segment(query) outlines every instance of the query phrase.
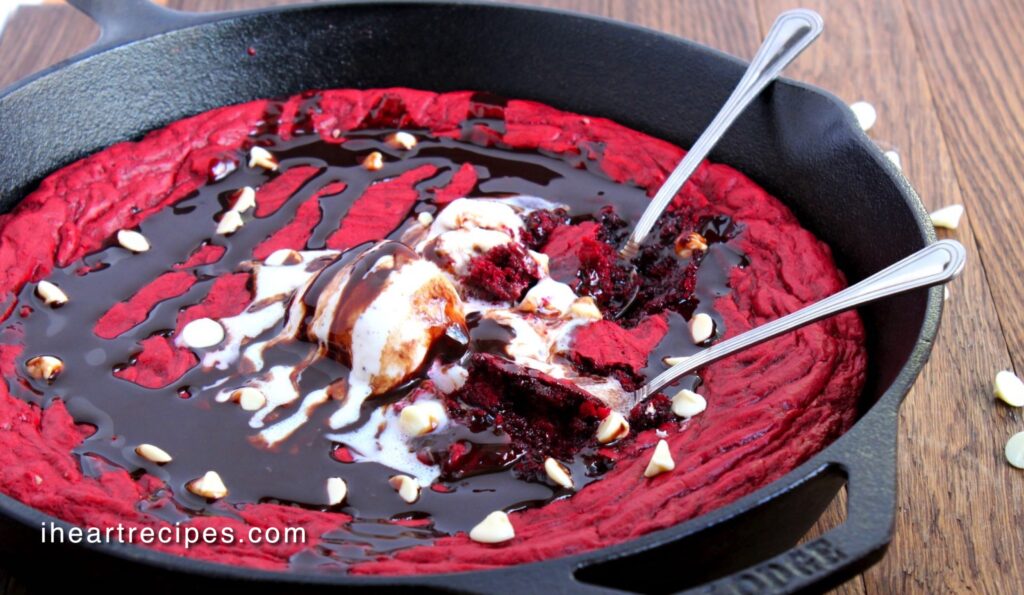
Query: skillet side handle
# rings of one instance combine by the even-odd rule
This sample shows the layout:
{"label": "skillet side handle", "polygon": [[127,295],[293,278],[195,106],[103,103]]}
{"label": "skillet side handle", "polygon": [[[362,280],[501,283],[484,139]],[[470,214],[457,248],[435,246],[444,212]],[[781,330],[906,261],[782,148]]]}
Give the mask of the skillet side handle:
{"label": "skillet side handle", "polygon": [[[854,446],[845,452],[854,451],[852,456],[840,456],[836,463],[845,470],[848,478],[848,508],[845,522],[821,536],[796,546],[767,560],[713,581],[682,592],[691,595],[724,595],[818,593],[838,586],[864,571],[882,558],[892,538],[896,506],[896,484],[895,427],[881,429],[877,423],[874,432],[862,433]],[[880,445],[869,441],[892,441],[890,454],[879,456]],[[895,426],[895,411],[885,420]]]}
{"label": "skillet side handle", "polygon": [[99,25],[101,33],[97,41],[82,54],[87,55],[204,21],[205,15],[172,10],[154,4],[148,0],[67,0],[68,4],[72,5]]}
{"label": "skillet side handle", "polygon": [[[617,589],[619,593],[684,593],[688,595],[740,595],[820,592],[839,585],[868,568],[882,557],[892,537],[896,506],[896,436],[898,399],[891,395],[876,404],[862,421],[838,440],[795,481],[772,496],[747,505],[741,511],[688,531],[629,553],[607,555],[599,559],[566,564],[545,574],[549,584],[557,582],[558,592],[570,593]],[[811,540],[803,540],[843,484],[848,488],[848,507],[844,523]]]}

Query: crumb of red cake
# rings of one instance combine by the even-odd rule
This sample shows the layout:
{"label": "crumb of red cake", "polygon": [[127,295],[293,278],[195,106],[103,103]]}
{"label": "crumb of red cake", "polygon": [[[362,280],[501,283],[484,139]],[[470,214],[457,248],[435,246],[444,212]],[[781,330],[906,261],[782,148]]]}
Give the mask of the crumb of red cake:
{"label": "crumb of red cake", "polygon": [[[556,229],[570,224],[571,220],[567,212],[562,208],[550,210],[535,210],[528,213],[524,219],[524,228],[522,234],[522,239],[525,245],[533,250],[541,250],[547,245]],[[563,246],[561,252],[566,251]]]}
{"label": "crumb of red cake", "polygon": [[629,330],[612,320],[602,320],[583,327],[578,330],[569,358],[581,369],[599,375],[611,375],[617,378],[626,390],[633,390],[644,382],[640,371],[647,365],[648,355],[658,344],[668,331],[669,326],[665,316],[650,316]]}
{"label": "crumb of red cake", "polygon": [[680,420],[672,411],[672,400],[663,394],[659,393],[636,405],[631,410],[628,417],[632,430],[639,432],[645,430],[658,428],[668,423]]}
{"label": "crumb of red cake", "polygon": [[529,255],[523,247],[515,243],[509,243],[492,248],[485,253],[472,259],[469,265],[469,273],[464,282],[472,295],[486,300],[518,302],[528,288],[542,277],[541,273],[534,258]]}
{"label": "crumb of red cake", "polygon": [[636,282],[627,263],[622,262],[605,226],[600,221],[586,221],[572,225],[556,226],[550,233],[548,241],[542,251],[550,257],[549,267],[551,276],[558,281],[568,284],[577,294],[593,297],[599,305],[613,311],[626,304],[633,293]]}
{"label": "crumb of red cake", "polygon": [[[577,280],[577,274],[581,269],[581,263],[579,255],[580,246],[584,243],[602,243],[598,238],[601,228],[597,222],[591,221],[587,221],[572,225],[559,225],[552,227],[548,224],[549,231],[545,232],[548,239],[543,245],[543,253],[549,257],[549,268],[551,276],[558,281],[573,285]],[[546,229],[539,227],[540,232]]]}
{"label": "crumb of red cake", "polygon": [[355,459],[351,451],[347,446],[341,445],[336,445],[330,452],[331,457],[341,463],[348,464],[355,462]]}
{"label": "crumb of red cake", "polygon": [[[659,221],[655,237],[644,245],[634,262],[645,281],[639,288],[632,313],[633,317],[667,311],[676,311],[689,319],[696,304],[694,294],[697,283],[697,272],[706,254],[709,245],[729,241],[737,232],[737,227],[729,217],[696,217],[686,212],[672,211],[663,215]],[[682,258],[675,250],[677,240],[695,233],[702,239],[703,247],[690,251],[688,258]]]}
{"label": "crumb of red cake", "polygon": [[592,443],[597,424],[610,410],[600,400],[567,381],[554,378],[537,370],[526,368],[491,354],[477,353],[471,356],[468,368],[469,373],[466,383],[449,397],[451,410],[459,417],[470,419],[487,419],[488,425],[499,428],[510,436],[516,449],[525,454],[516,468],[524,474],[540,472],[544,457],[570,458],[586,445]]}

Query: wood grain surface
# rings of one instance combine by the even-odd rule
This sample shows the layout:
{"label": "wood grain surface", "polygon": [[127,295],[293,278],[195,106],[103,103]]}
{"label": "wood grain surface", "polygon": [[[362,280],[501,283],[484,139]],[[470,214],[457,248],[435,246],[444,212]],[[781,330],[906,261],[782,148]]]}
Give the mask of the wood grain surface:
{"label": "wood grain surface", "polygon": [[[848,102],[868,100],[880,114],[870,135],[884,149],[898,151],[906,174],[929,209],[963,202],[968,210],[960,229],[939,235],[957,238],[968,248],[970,260],[963,277],[952,285],[940,336],[930,362],[902,408],[899,447],[899,509],[894,540],[883,562],[836,590],[843,593],[1018,593],[1024,591],[1024,474],[1006,464],[1002,452],[1007,437],[1024,429],[1021,413],[994,401],[990,385],[996,372],[1006,368],[1024,372],[1024,204],[1019,187],[1024,171],[1024,2],[1013,0],[519,0],[523,2],[613,17],[692,39],[748,59],[778,12],[798,5],[813,8],[825,17],[825,35],[786,72],[788,76],[824,87]],[[97,35],[97,28],[68,6],[49,4],[18,9],[0,38],[0,86],[83,50]],[[283,4],[280,0],[163,0],[172,9],[219,10]],[[24,593],[9,569],[0,571],[0,593]],[[815,532],[841,522],[843,503],[839,498]]]}

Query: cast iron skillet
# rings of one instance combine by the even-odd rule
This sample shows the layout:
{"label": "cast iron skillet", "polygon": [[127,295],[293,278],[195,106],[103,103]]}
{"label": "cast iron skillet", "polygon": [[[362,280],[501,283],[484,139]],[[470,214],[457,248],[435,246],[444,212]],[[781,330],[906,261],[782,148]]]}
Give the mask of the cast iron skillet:
{"label": "cast iron skillet", "polygon": [[[576,112],[604,116],[687,148],[710,120],[741,75],[744,64],[721,53],[677,38],[616,22],[555,11],[466,2],[343,3],[240,13],[199,15],[172,12],[139,0],[70,0],[102,25],[101,40],[84,54],[11,87],[0,95],[0,209],[9,210],[50,171],[109,145],[215,106],[295,93],[310,88],[404,86],[435,90],[479,89],[515,98],[530,98]],[[435,591],[526,593],[594,593],[615,591],[728,593],[808,591],[836,586],[880,559],[891,537],[894,518],[897,409],[930,353],[941,313],[941,287],[888,299],[861,310],[869,332],[870,368],[858,422],[847,434],[783,478],[730,505],[684,523],[623,544],[580,555],[491,571],[415,577],[367,577],[273,573],[179,558],[128,545],[39,546],[39,525],[53,519],[4,496],[0,498],[4,549],[27,570],[42,562],[48,576],[80,572],[109,578],[116,571],[120,586],[143,580],[146,590],[181,585],[268,591],[346,587],[391,592],[417,587]],[[805,225],[831,245],[841,266],[854,282],[935,240],[925,211],[908,183],[857,128],[844,105],[832,96],[804,85],[782,80],[761,96],[718,145],[711,158],[739,168],[789,205]],[[821,537],[796,545],[840,487],[848,481],[849,507],[846,522]]]}

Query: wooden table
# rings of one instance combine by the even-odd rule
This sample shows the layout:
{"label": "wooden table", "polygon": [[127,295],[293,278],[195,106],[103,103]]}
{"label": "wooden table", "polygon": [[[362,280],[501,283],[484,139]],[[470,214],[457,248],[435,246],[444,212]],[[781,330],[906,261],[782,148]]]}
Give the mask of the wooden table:
{"label": "wooden table", "polygon": [[[749,59],[777,12],[802,5],[819,11],[827,22],[825,35],[787,71],[786,75],[827,88],[847,101],[867,100],[878,109],[878,122],[869,134],[884,148],[898,151],[906,174],[930,209],[954,203],[965,203],[968,213],[957,232],[939,234],[956,238],[966,245],[971,259],[963,277],[953,284],[942,330],[930,362],[903,407],[899,443],[899,511],[894,540],[884,561],[837,590],[846,593],[1021,592],[1024,587],[1024,475],[1005,463],[1002,452],[1007,437],[1024,429],[1021,413],[993,401],[991,386],[996,371],[1013,367],[1024,376],[1024,201],[1014,180],[1024,180],[1024,2],[1010,0],[524,0],[533,3],[613,17],[686,37]],[[19,9],[0,38],[0,86],[6,84],[79,51],[95,38],[98,29],[70,7],[54,4]],[[222,9],[274,5],[274,0],[164,0],[171,8]],[[840,497],[816,531],[840,522],[843,508]],[[16,579],[7,579],[7,592],[23,592]]]}

